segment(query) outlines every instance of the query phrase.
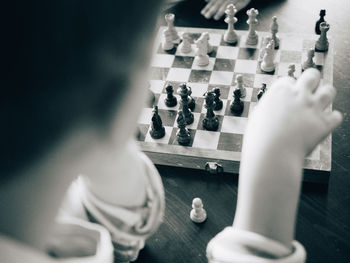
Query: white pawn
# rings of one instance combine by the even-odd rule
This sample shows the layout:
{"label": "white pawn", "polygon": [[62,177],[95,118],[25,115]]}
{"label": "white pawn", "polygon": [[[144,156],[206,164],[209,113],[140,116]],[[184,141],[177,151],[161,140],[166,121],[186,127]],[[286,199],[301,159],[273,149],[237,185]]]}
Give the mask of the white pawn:
{"label": "white pawn", "polygon": [[209,56],[207,55],[208,51],[208,47],[207,43],[204,38],[201,37],[195,42],[197,46],[197,50],[195,59],[198,66],[207,66],[209,63]]}
{"label": "white pawn", "polygon": [[172,38],[172,34],[170,30],[169,29],[165,29],[163,32],[163,36],[162,45],[163,50],[167,51],[172,49],[174,48],[174,44]]}
{"label": "white pawn", "polygon": [[210,39],[209,34],[208,32],[203,32],[201,35],[201,39],[202,37],[207,44],[207,54],[210,54],[213,50],[214,49],[213,46],[210,45],[209,40]]}
{"label": "white pawn", "polygon": [[262,71],[267,72],[272,72],[275,70],[274,57],[274,41],[272,40],[270,40],[265,50],[265,52],[261,66],[260,65]]}
{"label": "white pawn", "polygon": [[307,54],[307,58],[306,59],[302,65],[302,69],[305,70],[308,68],[314,68],[315,66],[315,64],[313,60],[314,54],[314,49],[310,49]]}
{"label": "white pawn", "polygon": [[187,53],[191,52],[192,48],[191,46],[189,34],[187,33],[183,33],[182,36],[182,41],[179,46],[179,50],[183,53]]}
{"label": "white pawn", "polygon": [[240,89],[241,93],[241,96],[242,98],[246,96],[246,88],[244,86],[243,80],[243,76],[240,74],[239,73],[236,77],[237,89]]}
{"label": "white pawn", "polygon": [[328,23],[324,22],[323,21],[320,25],[320,28],[321,34],[315,45],[315,49],[318,51],[324,52],[328,50],[329,44],[327,37],[327,32],[330,28],[330,26]]}
{"label": "white pawn", "polygon": [[190,217],[193,222],[197,223],[201,223],[205,221],[207,217],[207,214],[203,206],[202,200],[199,198],[194,198],[192,202],[192,208],[193,208],[190,213]]}

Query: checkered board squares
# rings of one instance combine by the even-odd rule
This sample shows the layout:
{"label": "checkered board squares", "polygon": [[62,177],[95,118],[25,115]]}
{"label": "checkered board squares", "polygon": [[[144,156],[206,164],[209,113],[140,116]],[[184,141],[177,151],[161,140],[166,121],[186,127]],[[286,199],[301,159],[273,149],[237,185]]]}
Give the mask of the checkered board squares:
{"label": "checkered board squares", "polygon": [[[152,107],[148,106],[144,108],[139,119],[139,129],[138,140],[141,148],[155,163],[169,165],[203,169],[207,161],[214,161],[222,165],[225,171],[232,172],[238,172],[242,143],[249,117],[258,103],[257,95],[263,83],[269,88],[273,82],[280,77],[287,76],[289,64],[295,64],[296,69],[295,76],[299,77],[302,72],[302,64],[306,57],[307,51],[314,46],[318,36],[279,33],[280,43],[279,49],[275,50],[275,71],[271,73],[266,73],[260,70],[260,59],[265,40],[270,34],[266,32],[258,32],[259,41],[256,46],[245,45],[247,31],[236,31],[238,35],[238,43],[234,45],[223,42],[224,30],[197,28],[177,28],[178,33],[188,32],[192,49],[190,53],[182,53],[176,42],[174,49],[165,52],[161,47],[162,31],[161,27],[157,37],[155,51],[151,63],[150,88],[155,95],[155,103],[158,107],[166,132],[165,138],[157,139],[152,139],[149,132],[151,128]],[[180,97],[177,93],[178,86],[185,81],[192,90],[192,96],[195,100],[196,104],[194,111],[194,122],[186,127],[190,130],[191,140],[188,146],[182,146],[178,144],[176,134],[178,130],[176,120],[179,107]],[[329,174],[331,161],[331,137],[329,137],[317,147],[305,160],[305,176],[310,170],[310,176],[305,180],[320,181],[319,173],[325,173]],[[208,131],[204,129],[202,122],[205,117],[206,109],[203,95],[208,91],[216,87],[220,88],[223,109],[215,112],[219,120],[219,127],[217,131]],[[314,60],[322,76],[321,83],[333,83],[333,43],[330,38],[329,52],[325,53],[315,52]],[[209,55],[209,65],[202,67],[197,65],[195,40],[199,38],[202,32],[208,32],[213,50]],[[244,104],[244,111],[238,117],[231,113],[230,106],[237,83],[236,78],[238,74],[242,74],[246,93],[242,100]],[[166,94],[165,88],[169,83],[174,89],[174,95],[178,101],[177,105],[170,108],[165,105],[164,101]]]}

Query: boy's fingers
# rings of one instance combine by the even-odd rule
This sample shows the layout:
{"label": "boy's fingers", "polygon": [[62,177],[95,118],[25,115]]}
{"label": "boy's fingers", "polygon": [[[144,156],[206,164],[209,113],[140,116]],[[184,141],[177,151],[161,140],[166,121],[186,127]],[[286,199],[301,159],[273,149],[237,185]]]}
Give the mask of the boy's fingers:
{"label": "boy's fingers", "polygon": [[328,126],[329,130],[330,131],[334,130],[337,127],[342,123],[343,117],[343,116],[339,111],[335,110],[334,111],[327,113],[327,115],[325,117],[326,122]]}
{"label": "boy's fingers", "polygon": [[315,107],[319,110],[324,110],[334,99],[336,95],[336,91],[333,86],[329,85],[325,85],[318,88],[315,93]]}
{"label": "boy's fingers", "polygon": [[221,6],[214,17],[215,20],[219,20],[224,14],[228,4],[232,3],[232,1],[225,1],[224,4],[221,5]]}
{"label": "boy's fingers", "polygon": [[205,15],[210,8],[211,8],[214,3],[214,1],[213,0],[211,1],[202,9],[201,14],[204,15]]}
{"label": "boy's fingers", "polygon": [[216,1],[211,7],[207,13],[205,15],[206,18],[208,19],[212,17],[218,10],[220,6],[220,3],[223,1]]}
{"label": "boy's fingers", "polygon": [[320,73],[318,70],[311,68],[304,71],[304,72],[299,78],[297,81],[296,85],[298,89],[305,91],[307,91],[313,93],[317,88],[319,84],[320,80]]}

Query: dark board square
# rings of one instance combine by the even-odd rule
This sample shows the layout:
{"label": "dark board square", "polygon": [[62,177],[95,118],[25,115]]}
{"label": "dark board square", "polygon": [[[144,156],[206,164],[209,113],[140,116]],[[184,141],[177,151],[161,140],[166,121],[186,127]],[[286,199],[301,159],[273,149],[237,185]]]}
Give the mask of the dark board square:
{"label": "dark board square", "polygon": [[159,116],[161,117],[163,125],[166,126],[170,126],[170,127],[174,126],[175,121],[177,113],[178,112],[174,110],[170,110],[158,109]]}
{"label": "dark board square", "polygon": [[208,83],[210,79],[211,73],[213,71],[201,70],[192,70],[189,78],[189,82],[204,83]]}
{"label": "dark board square", "polygon": [[190,39],[190,43],[194,44],[193,43],[201,36],[201,33],[188,33],[188,35]]}
{"label": "dark board square", "polygon": [[237,75],[242,75],[243,79],[243,83],[245,87],[252,87],[254,86],[255,74],[245,73],[234,73],[233,78],[232,85],[237,85],[236,80]]}
{"label": "dark board square", "polygon": [[158,54],[169,54],[174,55],[176,52],[177,48],[177,44],[175,44],[173,49],[169,50],[165,50],[162,48],[162,44],[160,44],[157,51]]}
{"label": "dark board square", "polygon": [[162,93],[166,94],[166,92],[165,88],[169,85],[171,85],[172,86],[174,90],[174,94],[178,94],[177,91],[179,87],[179,85],[180,85],[184,82],[171,81],[167,81],[164,86],[162,92]]}
{"label": "dark board square", "polygon": [[136,139],[139,141],[144,141],[148,131],[150,125],[148,124],[138,124],[138,128],[136,134]]}
{"label": "dark board square", "polygon": [[242,148],[243,135],[241,134],[224,133],[220,133],[220,135],[218,145],[218,150],[232,151],[237,152],[241,152]]}
{"label": "dark board square", "polygon": [[220,96],[221,99],[228,99],[229,97],[230,86],[226,85],[216,85],[210,84],[208,88],[209,92],[210,91],[215,88],[219,88],[220,90],[221,95]]}
{"label": "dark board square", "polygon": [[218,47],[214,46],[213,47],[212,53],[211,51],[208,55],[210,56],[208,57],[214,57],[215,58],[217,54],[217,51]]}
{"label": "dark board square", "polygon": [[259,50],[254,48],[239,48],[238,57],[238,59],[253,60],[257,60],[259,54]]}
{"label": "dark board square", "polygon": [[217,58],[214,65],[214,70],[219,71],[230,71],[230,72],[234,71],[235,61],[236,60],[225,59]]}
{"label": "dark board square", "polygon": [[239,44],[241,40],[240,36],[238,36],[238,39],[236,43],[232,44],[228,43],[224,41],[224,34],[223,34],[221,39],[220,46],[239,46]]}
{"label": "dark board square", "polygon": [[[181,145],[178,142],[176,134],[178,130],[178,128],[173,128],[172,131],[169,142],[169,144],[174,145]],[[192,129],[188,129],[188,130],[190,133],[190,137],[191,137],[190,141],[188,145],[186,145],[184,146],[192,147],[196,131],[197,130]]]}
{"label": "dark board square", "polygon": [[260,90],[260,88],[253,88],[252,93],[251,101],[253,102],[257,102],[258,101],[257,96],[257,95]]}
{"label": "dark board square", "polygon": [[228,100],[225,111],[225,116],[231,116],[242,117],[246,117],[247,119],[249,112],[250,104],[251,103],[247,101],[243,101],[244,105],[244,108],[242,114],[238,115],[240,114],[233,114],[230,109],[231,103],[234,100],[232,99],[233,100]]}
{"label": "dark board square", "polygon": [[301,52],[297,51],[289,51],[281,50],[280,57],[280,62],[291,63],[301,63]]}
{"label": "dark board square", "polygon": [[169,68],[152,67],[151,70],[151,79],[154,80],[165,80],[168,74],[169,70]]}
{"label": "dark board square", "polygon": [[257,65],[256,73],[258,74],[262,74],[273,75],[277,72],[279,71],[277,69],[278,65],[279,64],[275,63],[275,67],[274,71],[270,72],[266,72],[261,70],[261,63],[263,62],[259,62]]}
{"label": "dark board square", "polygon": [[[206,113],[202,113],[200,116],[198,126],[198,128],[196,129],[201,130],[206,130],[203,126],[203,121],[206,115]],[[223,118],[225,116],[219,115],[215,115],[218,117],[219,121],[218,131],[220,131],[222,126]]]}
{"label": "dark board square", "polygon": [[191,68],[194,60],[194,57],[184,56],[175,56],[172,66],[172,67],[177,68]]}
{"label": "dark board square", "polygon": [[193,97],[195,100],[195,107],[193,111],[193,112],[200,113],[201,113],[204,102],[204,98],[200,97]]}

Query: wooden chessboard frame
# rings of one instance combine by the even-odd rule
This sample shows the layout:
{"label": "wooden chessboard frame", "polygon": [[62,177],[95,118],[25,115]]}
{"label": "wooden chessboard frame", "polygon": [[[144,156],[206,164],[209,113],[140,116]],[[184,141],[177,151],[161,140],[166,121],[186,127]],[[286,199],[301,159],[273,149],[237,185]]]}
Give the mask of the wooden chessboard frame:
{"label": "wooden chessboard frame", "polygon": [[[204,149],[182,146],[177,146],[159,143],[140,141],[138,143],[141,149],[155,164],[198,169],[204,170],[207,162],[215,162],[222,166],[225,172],[234,173],[238,173],[241,154],[240,152],[224,151],[225,150],[215,151],[208,149]],[[305,159],[304,164],[304,176],[303,180],[310,182],[327,183],[328,181],[331,169],[331,152],[332,138],[330,134],[318,147],[320,147],[319,155],[319,160],[311,159]],[[333,59],[334,45],[333,40],[329,37],[329,48],[328,52],[324,54],[322,73],[323,73],[323,82],[333,84]],[[302,47],[304,51],[313,46],[313,42],[318,39],[319,35],[307,35],[288,33],[278,33],[279,39],[297,38],[310,40],[309,46]],[[178,32],[199,33],[205,32],[219,34],[224,34],[225,30],[219,29],[196,28],[184,27],[176,27]],[[162,32],[165,27],[161,27],[157,34],[155,44],[155,49],[159,48],[162,36]],[[257,32],[259,37],[259,43],[262,38],[268,36],[269,32]],[[235,30],[240,38],[246,35],[248,31],[243,31]]]}

